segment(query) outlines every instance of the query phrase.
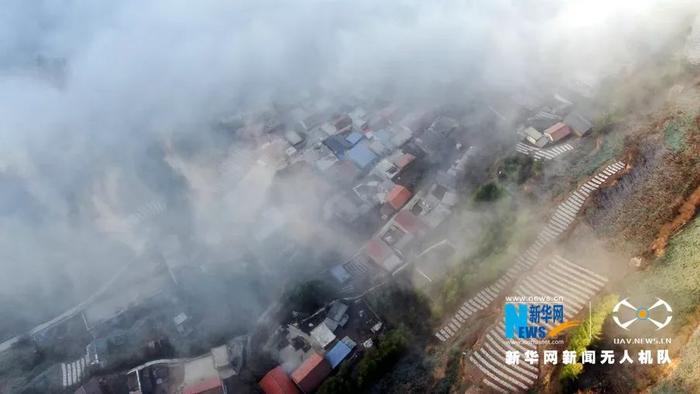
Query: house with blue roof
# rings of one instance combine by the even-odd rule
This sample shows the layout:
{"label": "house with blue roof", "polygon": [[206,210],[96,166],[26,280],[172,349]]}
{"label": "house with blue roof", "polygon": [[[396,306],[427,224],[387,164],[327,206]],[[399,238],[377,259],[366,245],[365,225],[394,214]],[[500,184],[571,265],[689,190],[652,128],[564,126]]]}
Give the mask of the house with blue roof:
{"label": "house with blue roof", "polygon": [[323,141],[323,144],[330,149],[337,158],[342,160],[347,150],[354,146],[342,135],[338,134],[339,135],[334,135],[327,138]]}
{"label": "house with blue roof", "polygon": [[356,144],[361,140],[364,138],[363,134],[356,131],[351,131],[345,138],[346,141],[354,146]]}
{"label": "house with blue roof", "polygon": [[335,344],[325,355],[326,360],[328,361],[332,368],[336,368],[352,351],[356,345],[354,341],[346,336]]}
{"label": "house with blue roof", "polygon": [[349,280],[351,279],[351,277],[350,273],[346,270],[342,264],[339,264],[330,269],[330,273],[333,277],[336,280],[341,284],[343,284]]}
{"label": "house with blue roof", "polygon": [[362,170],[366,170],[370,168],[374,164],[375,164],[379,157],[370,149],[366,141],[361,141],[346,152],[346,159],[349,159],[355,163],[357,167]]}

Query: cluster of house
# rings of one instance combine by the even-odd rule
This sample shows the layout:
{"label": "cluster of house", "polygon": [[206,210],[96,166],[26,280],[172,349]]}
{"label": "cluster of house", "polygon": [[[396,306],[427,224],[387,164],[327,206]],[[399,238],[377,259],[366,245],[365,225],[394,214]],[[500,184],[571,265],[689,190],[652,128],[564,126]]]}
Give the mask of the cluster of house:
{"label": "cluster of house", "polygon": [[[259,387],[267,394],[313,393],[329,375],[345,360],[353,356],[359,348],[369,348],[373,346],[373,336],[382,329],[382,323],[371,314],[363,303],[359,302],[349,305],[336,300],[313,316],[303,322],[302,326],[289,325],[278,330],[271,340],[277,349],[276,354],[280,364],[265,374],[259,382]],[[360,345],[350,337],[365,338]],[[348,321],[354,321],[354,327],[349,327]]]}
{"label": "cluster of house", "polygon": [[195,358],[187,359],[168,359],[151,361],[130,370],[127,374],[127,385],[131,394],[165,393],[200,394],[223,394],[227,393],[226,379],[238,375],[244,365],[247,337],[239,337],[224,345],[212,348],[210,352]]}
{"label": "cluster of house", "polygon": [[[324,219],[344,223],[364,233],[374,234],[370,240],[353,259],[369,263],[385,272],[393,272],[405,265],[420,239],[446,219],[457,200],[456,187],[472,148],[460,147],[455,137],[460,126],[457,120],[433,110],[408,110],[391,104],[372,112],[359,105],[346,105],[342,107],[296,107],[272,120],[259,119],[247,122],[243,129],[256,129],[241,134],[263,133],[265,137],[263,160],[279,169],[302,163],[313,169],[320,177],[337,186],[323,203],[322,211]],[[464,158],[458,158],[451,168],[441,170],[434,182],[418,191],[424,168],[432,164],[444,165],[445,157],[450,157],[456,146]],[[271,212],[266,219],[260,221],[261,231],[253,231],[260,242],[277,227],[283,226]],[[334,275],[342,284],[354,272],[351,266],[358,261],[353,261],[334,268]]]}
{"label": "cluster of house", "polygon": [[[358,104],[340,108],[332,107],[295,108],[282,114],[245,119],[235,118],[222,120],[220,126],[263,139],[254,152],[257,162],[280,170],[295,164],[304,164],[331,183],[338,185],[322,207],[324,218],[352,224],[365,221],[368,216],[377,219],[370,231],[371,237],[354,258],[366,262],[381,271],[392,273],[404,266],[411,258],[419,241],[448,217],[457,199],[457,185],[472,149],[457,145],[458,158],[444,167],[433,182],[418,190],[418,175],[411,173],[422,162],[443,162],[445,149],[455,150],[454,135],[459,126],[456,120],[432,110],[406,110],[391,104],[371,113]],[[321,322],[314,321],[308,332],[289,326],[288,345],[279,352],[294,363],[282,363],[259,383],[265,391],[266,382],[279,380],[284,374],[299,391],[308,392],[358,348],[372,346],[371,337],[355,343],[345,328],[348,320],[347,305],[335,302]],[[156,360],[132,369],[127,375],[131,391],[136,393],[163,392],[225,392],[224,382],[231,373],[231,347],[214,348],[209,354],[194,359]],[[91,308],[84,313],[91,328],[104,326],[115,316],[121,316],[121,305],[134,301],[128,299],[109,308]],[[103,364],[107,345],[120,343],[121,333],[116,331],[91,343],[88,352],[97,364]],[[261,242],[284,223],[277,219],[273,208],[251,233]],[[172,321],[177,333],[186,337],[192,330],[190,319],[185,313],[174,314]],[[339,283],[346,282],[353,274],[347,262],[331,269]],[[152,291],[163,286],[148,286],[141,299],[153,299]],[[162,280],[171,280],[173,264],[167,263],[170,273]],[[82,380],[76,375],[76,379],[65,387],[73,387]],[[381,323],[375,322],[372,327],[374,332],[381,330]],[[167,260],[178,253],[164,253]],[[238,171],[233,166],[225,170]]]}
{"label": "cluster of house", "polygon": [[339,183],[348,188],[341,188],[325,203],[323,210],[325,219],[338,219],[349,224],[361,222],[368,215],[376,215],[376,208],[379,207],[379,216],[386,218],[402,206],[412,194],[405,184],[397,182],[398,178],[414,164],[418,155],[415,148],[407,148],[407,144],[431,122],[434,116],[430,111],[417,111],[409,113],[399,119],[399,107],[390,106],[380,110],[377,114],[370,116],[367,111],[360,107],[356,107],[347,113],[338,115],[329,121],[316,125],[308,119],[300,122],[305,128],[307,143],[304,151],[296,152],[291,161],[306,161],[333,182]]}
{"label": "cluster of house", "polygon": [[450,136],[459,126],[456,120],[446,116],[440,116],[433,110],[407,110],[395,105],[389,105],[371,113],[360,105],[349,105],[338,109],[320,108],[308,109],[301,107],[290,110],[285,123],[273,122],[274,126],[265,127],[262,120],[245,127],[268,130],[264,146],[267,153],[274,152],[275,159],[271,160],[279,169],[302,161],[315,169],[323,178],[346,187],[337,188],[335,193],[325,204],[323,211],[326,219],[338,219],[347,223],[355,223],[367,214],[375,214],[375,209],[379,206],[379,214],[385,218],[399,210],[412,196],[412,179],[402,182],[402,174],[422,159],[437,161],[443,160],[441,153],[445,146],[452,145]]}
{"label": "cluster of house", "polygon": [[394,215],[375,233],[358,253],[349,261],[331,268],[331,274],[341,285],[349,281],[354,267],[366,261],[388,273],[396,273],[408,264],[420,251],[421,242],[436,228],[450,216],[453,208],[458,201],[458,191],[459,181],[465,174],[467,167],[467,163],[475,151],[473,147],[464,148],[459,147],[460,154],[447,170],[439,171],[437,175],[426,187],[416,190],[415,194],[403,189],[396,200],[400,202]]}
{"label": "cluster of house", "polygon": [[555,94],[550,102],[542,107],[533,115],[527,118],[523,125],[521,125],[517,131],[525,141],[538,148],[543,148],[551,144],[558,143],[573,134],[579,137],[586,135],[592,128],[592,123],[589,119],[582,111],[574,109],[573,103],[560,95]]}
{"label": "cluster of house", "polygon": [[[402,233],[408,235],[394,245],[391,235],[378,234],[374,242],[367,245],[359,258],[383,271],[392,272],[400,267],[411,238],[419,238],[423,229],[421,222],[433,227],[446,215],[445,204],[437,204],[444,196],[446,205],[453,196],[454,180],[448,179],[435,185],[430,193],[417,189],[427,168],[443,164],[454,150],[460,124],[453,118],[436,109],[411,108],[391,104],[369,109],[367,104],[348,99],[353,103],[337,105],[321,101],[274,109],[267,112],[244,115],[222,121],[222,126],[240,138],[247,136],[246,142],[257,146],[249,150],[257,163],[276,170],[281,180],[288,174],[307,173],[323,195],[318,215],[332,225],[338,224],[367,239],[388,222],[398,230],[397,237]],[[286,231],[290,218],[272,206],[266,208],[252,225],[251,236],[274,255],[259,257],[260,261],[274,261],[293,254],[296,240]],[[235,179],[246,179],[249,169],[232,166],[228,171],[236,171]],[[404,208],[411,204],[412,212]]]}
{"label": "cluster of house", "polygon": [[267,394],[288,394],[309,393],[314,392],[331,373],[352,351],[356,344],[348,336],[337,342],[336,345],[324,354],[314,352],[307,358],[289,375],[282,366],[278,366],[271,370],[260,380],[259,385],[262,390]]}

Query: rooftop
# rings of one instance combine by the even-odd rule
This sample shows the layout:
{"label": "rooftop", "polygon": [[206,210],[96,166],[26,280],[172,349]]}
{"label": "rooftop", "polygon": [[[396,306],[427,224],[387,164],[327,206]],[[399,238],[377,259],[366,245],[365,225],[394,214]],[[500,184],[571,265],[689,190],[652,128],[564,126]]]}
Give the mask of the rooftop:
{"label": "rooftop", "polygon": [[342,264],[341,265],[337,265],[331,268],[330,271],[331,275],[341,284],[346,282],[351,279],[351,276],[349,272],[344,268]]}
{"label": "rooftop", "polygon": [[548,135],[551,141],[559,141],[567,136],[571,133],[571,129],[564,123],[560,122],[543,131],[545,135]]}
{"label": "rooftop", "polygon": [[310,357],[305,360],[291,375],[292,380],[305,392],[313,392],[331,372],[331,367],[324,357],[317,353],[313,353]]}
{"label": "rooftop", "polygon": [[[215,369],[213,356],[211,354],[197,358],[186,362],[184,366],[184,382],[183,380],[184,389],[183,393],[188,394],[208,393],[212,390],[222,386],[222,383],[217,370]],[[222,391],[211,391],[213,393]]]}
{"label": "rooftop", "polygon": [[373,151],[369,149],[368,144],[360,142],[346,152],[346,157],[351,160],[362,170],[366,169],[378,159],[377,155]]}
{"label": "rooftop", "polygon": [[298,394],[299,391],[290,378],[281,366],[278,366],[271,370],[260,380],[259,385],[262,390],[267,394]]}
{"label": "rooftop", "polygon": [[333,333],[331,329],[324,323],[326,322],[322,322],[315,327],[315,328],[311,330],[310,334],[314,340],[318,342],[321,347],[325,347],[333,341],[337,337]]}
{"label": "rooftop", "polygon": [[396,215],[393,222],[403,230],[415,236],[421,235],[427,233],[429,227],[419,218],[417,216],[406,210],[402,210]]}
{"label": "rooftop", "polygon": [[223,394],[222,382],[218,377],[212,377],[189,386],[186,386],[183,391],[183,394]]}
{"label": "rooftop", "polygon": [[331,366],[331,368],[335,368],[352,352],[352,348],[342,341],[338,341],[326,354],[325,357]]}
{"label": "rooftop", "polygon": [[405,187],[401,185],[395,185],[392,189],[388,194],[386,199],[387,203],[397,210],[399,209],[409,201],[412,196],[412,192]]}
{"label": "rooftop", "polygon": [[585,135],[589,131],[590,131],[593,125],[586,117],[579,112],[576,111],[572,112],[564,118],[564,123],[568,125],[576,134],[580,136]]}
{"label": "rooftop", "polygon": [[385,242],[379,239],[373,238],[366,244],[365,251],[369,258],[376,264],[388,271],[391,272],[401,264],[401,260]]}

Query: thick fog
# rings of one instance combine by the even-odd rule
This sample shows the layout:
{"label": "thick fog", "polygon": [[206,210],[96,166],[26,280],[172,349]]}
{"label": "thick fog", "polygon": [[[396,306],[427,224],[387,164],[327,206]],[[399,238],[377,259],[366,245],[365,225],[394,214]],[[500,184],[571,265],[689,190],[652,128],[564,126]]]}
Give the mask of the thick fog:
{"label": "thick fog", "polygon": [[304,222],[314,211],[315,180],[295,184],[297,201],[268,199],[275,167],[256,146],[237,145],[212,129],[218,120],[241,113],[250,114],[280,103],[340,101],[350,98],[441,103],[494,91],[505,92],[539,84],[555,86],[575,76],[594,82],[659,49],[696,6],[692,1],[504,1],[267,1],[112,1],[6,1],[0,14],[0,269],[0,295],[7,300],[33,300],[45,316],[58,312],[87,296],[126,264],[155,258],[174,237],[180,240],[183,258],[203,263],[236,262],[245,249],[260,247],[249,242],[256,223],[273,207],[297,241],[322,243],[328,248],[350,249],[354,246],[341,234],[319,231],[317,221]]}

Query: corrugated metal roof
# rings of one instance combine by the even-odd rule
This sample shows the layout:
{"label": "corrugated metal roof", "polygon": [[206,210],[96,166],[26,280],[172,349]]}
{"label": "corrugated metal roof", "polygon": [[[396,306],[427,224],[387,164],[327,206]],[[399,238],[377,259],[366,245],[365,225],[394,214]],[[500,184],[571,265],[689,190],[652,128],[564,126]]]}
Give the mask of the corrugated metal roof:
{"label": "corrugated metal roof", "polygon": [[578,112],[574,111],[565,117],[564,122],[573,129],[573,131],[579,135],[583,135],[587,133],[592,127],[592,122]]}
{"label": "corrugated metal roof", "polygon": [[552,141],[557,141],[567,136],[571,133],[571,128],[564,123],[560,122],[543,131],[545,135],[549,135]]}
{"label": "corrugated metal roof", "polygon": [[412,192],[408,190],[408,189],[401,185],[397,185],[387,194],[387,201],[393,208],[398,210],[405,204],[409,201],[412,196]]}
{"label": "corrugated metal roof", "polygon": [[345,137],[346,141],[353,145],[357,144],[363,137],[364,136],[360,133],[355,131],[353,131],[350,133]]}
{"label": "corrugated metal roof", "polygon": [[266,394],[297,394],[300,392],[281,366],[278,366],[269,372],[260,380],[259,385]]}
{"label": "corrugated metal roof", "polygon": [[376,264],[388,271],[391,272],[401,264],[401,260],[384,241],[373,237],[365,246],[365,252],[372,260]]}
{"label": "corrugated metal roof", "polygon": [[336,337],[333,333],[331,329],[323,321],[313,329],[310,333],[311,337],[317,342],[324,348],[332,342]]}
{"label": "corrugated metal roof", "polygon": [[421,235],[429,231],[429,227],[424,223],[416,216],[410,212],[406,210],[402,210],[396,215],[394,219],[394,223],[401,227],[402,229],[411,234],[416,235]]}
{"label": "corrugated metal roof", "polygon": [[325,355],[326,360],[328,361],[332,368],[336,368],[350,353],[352,350],[348,345],[341,341],[338,341]]}
{"label": "corrugated metal roof", "polygon": [[344,265],[338,265],[331,268],[330,272],[331,274],[336,280],[342,284],[349,280],[351,277],[350,273],[342,266]]}
{"label": "corrugated metal roof", "polygon": [[346,157],[353,161],[360,169],[365,169],[375,162],[378,157],[375,153],[371,151],[367,145],[363,143],[359,143],[346,152]]}
{"label": "corrugated metal roof", "polygon": [[326,361],[324,357],[316,353],[314,353],[301,364],[291,375],[292,380],[305,392],[313,392],[331,372],[330,364]]}

